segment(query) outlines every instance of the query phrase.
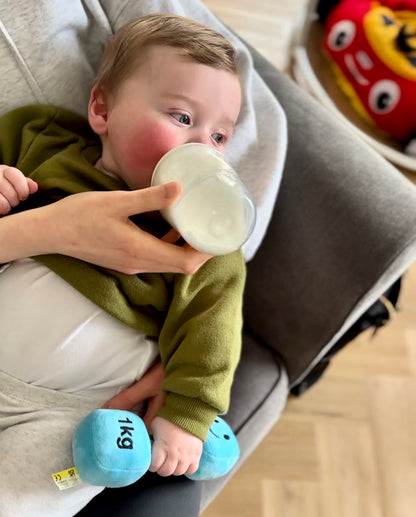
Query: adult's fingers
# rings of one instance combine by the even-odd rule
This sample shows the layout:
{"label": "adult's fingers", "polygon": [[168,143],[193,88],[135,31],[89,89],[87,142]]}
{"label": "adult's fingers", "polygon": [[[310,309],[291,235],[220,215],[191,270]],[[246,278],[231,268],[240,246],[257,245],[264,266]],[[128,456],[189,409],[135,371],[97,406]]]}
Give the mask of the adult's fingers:
{"label": "adult's fingers", "polygon": [[173,244],[177,242],[181,237],[180,233],[176,230],[174,229],[172,229],[162,237],[161,240],[168,243]]}
{"label": "adult's fingers", "polygon": [[164,377],[164,372],[162,364],[159,362],[153,367],[140,379],[132,385],[105,403],[102,407],[108,409],[123,409],[127,410],[131,409],[141,402],[153,397],[159,393],[161,389],[161,385]]}
{"label": "adult's fingers", "polygon": [[162,391],[150,399],[149,399],[146,411],[143,417],[143,420],[147,429],[150,430],[150,426],[152,421],[157,415],[160,409],[164,406],[166,400],[167,394]]}
{"label": "adult's fingers", "polygon": [[127,191],[123,193],[122,205],[119,208],[119,213],[128,216],[146,212],[160,210],[170,205],[178,196],[181,190],[179,183],[175,182],[170,182],[165,184],[132,191]]}

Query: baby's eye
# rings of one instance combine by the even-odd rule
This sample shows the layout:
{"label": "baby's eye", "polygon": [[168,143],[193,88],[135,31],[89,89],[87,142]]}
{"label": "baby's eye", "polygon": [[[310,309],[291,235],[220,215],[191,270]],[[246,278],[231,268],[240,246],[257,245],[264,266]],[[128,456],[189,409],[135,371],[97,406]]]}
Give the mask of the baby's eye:
{"label": "baby's eye", "polygon": [[212,136],[212,139],[218,144],[224,144],[226,140],[226,137],[222,134],[218,133],[214,133]]}
{"label": "baby's eye", "polygon": [[190,125],[191,121],[190,116],[186,114],[180,113],[173,113],[172,116],[180,123],[186,125]]}

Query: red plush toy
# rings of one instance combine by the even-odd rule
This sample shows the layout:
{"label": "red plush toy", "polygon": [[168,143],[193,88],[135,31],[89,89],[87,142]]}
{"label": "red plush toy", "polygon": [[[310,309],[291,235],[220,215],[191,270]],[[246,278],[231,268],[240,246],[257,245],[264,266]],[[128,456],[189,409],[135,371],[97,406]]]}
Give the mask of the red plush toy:
{"label": "red plush toy", "polygon": [[326,19],[324,48],[332,61],[340,86],[351,100],[353,106],[363,117],[372,122],[380,129],[404,144],[416,136],[416,0],[386,0],[382,1],[360,0],[342,0],[330,12]]}

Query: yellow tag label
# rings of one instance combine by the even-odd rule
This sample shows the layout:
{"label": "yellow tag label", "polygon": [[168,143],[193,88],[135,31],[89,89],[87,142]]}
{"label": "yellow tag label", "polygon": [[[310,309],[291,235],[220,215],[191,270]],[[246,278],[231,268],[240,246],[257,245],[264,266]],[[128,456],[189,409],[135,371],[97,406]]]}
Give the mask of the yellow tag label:
{"label": "yellow tag label", "polygon": [[70,488],[81,483],[81,479],[76,468],[72,466],[72,468],[64,470],[60,472],[52,474],[52,477],[59,490],[65,490]]}

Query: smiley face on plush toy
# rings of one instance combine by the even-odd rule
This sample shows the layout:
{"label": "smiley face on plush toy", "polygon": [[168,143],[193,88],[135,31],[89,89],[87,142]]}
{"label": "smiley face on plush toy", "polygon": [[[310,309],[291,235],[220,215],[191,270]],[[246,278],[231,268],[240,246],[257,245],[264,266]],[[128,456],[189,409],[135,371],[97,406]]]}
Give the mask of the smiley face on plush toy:
{"label": "smiley face on plush toy", "polygon": [[232,468],[238,459],[240,452],[238,442],[230,426],[221,418],[217,417],[209,430],[206,441],[204,445],[199,467],[196,473],[186,476],[194,480],[207,479],[211,479],[222,476]]}
{"label": "smiley face on plush toy", "polygon": [[225,442],[229,441],[231,437],[229,433],[229,427],[225,423],[225,421],[216,418],[213,424],[209,430],[209,433],[214,436],[218,441],[213,440],[214,439],[210,437],[208,438],[212,440],[221,448],[222,446],[221,440],[225,440]]}
{"label": "smiley face on plush toy", "polygon": [[[349,97],[355,109],[366,119],[373,122],[383,131],[404,142],[413,137],[416,131],[416,1],[408,0],[409,6],[404,2],[397,3],[392,0],[383,2],[373,2],[369,0],[342,0],[330,13],[326,21],[324,48],[335,65],[335,70],[340,86]],[[407,11],[396,11],[392,9],[396,3],[402,10],[406,4]]]}

